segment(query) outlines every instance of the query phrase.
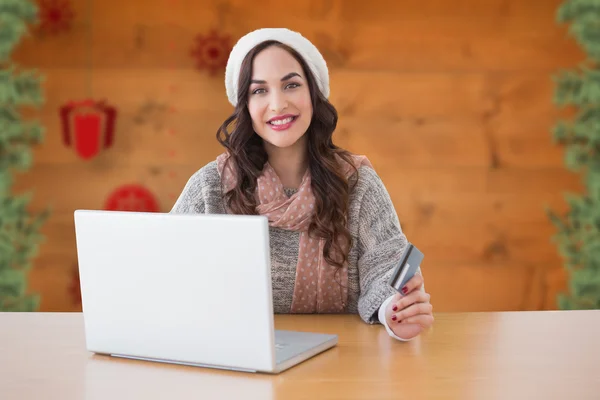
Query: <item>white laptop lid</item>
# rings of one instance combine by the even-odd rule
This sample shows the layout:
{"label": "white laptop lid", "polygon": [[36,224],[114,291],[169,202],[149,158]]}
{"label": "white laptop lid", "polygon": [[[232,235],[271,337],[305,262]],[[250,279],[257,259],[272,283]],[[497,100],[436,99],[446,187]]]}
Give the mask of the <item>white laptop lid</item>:
{"label": "white laptop lid", "polygon": [[263,216],[195,215],[78,210],[74,214],[83,308],[88,350],[95,352],[253,370],[271,370],[275,368],[273,318],[268,222]]}

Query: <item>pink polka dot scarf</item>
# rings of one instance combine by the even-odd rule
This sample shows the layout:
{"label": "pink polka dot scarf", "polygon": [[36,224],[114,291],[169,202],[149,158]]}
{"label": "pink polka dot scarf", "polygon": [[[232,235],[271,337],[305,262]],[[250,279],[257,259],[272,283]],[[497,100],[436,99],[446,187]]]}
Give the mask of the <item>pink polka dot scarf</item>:
{"label": "pink polka dot scarf", "polygon": [[[274,170],[267,161],[261,174],[258,178],[256,190],[257,206],[257,212],[261,215],[268,216],[269,226],[300,232],[300,236],[298,260],[296,267],[296,274],[291,313],[330,313],[343,312],[347,304],[347,288],[348,276],[347,265],[336,274],[337,268],[328,264],[323,255],[323,251],[325,240],[321,238],[309,237],[307,230],[315,212],[315,199],[311,189],[311,178],[308,169],[303,178],[301,185],[296,193],[289,197],[285,194],[283,185]],[[217,157],[217,164],[223,188],[225,193],[235,186],[235,174],[230,163],[226,163],[229,157],[226,152]],[[365,165],[372,168],[370,161],[364,156],[356,156],[351,157],[356,168]],[[345,162],[341,162],[348,178],[355,170]]]}

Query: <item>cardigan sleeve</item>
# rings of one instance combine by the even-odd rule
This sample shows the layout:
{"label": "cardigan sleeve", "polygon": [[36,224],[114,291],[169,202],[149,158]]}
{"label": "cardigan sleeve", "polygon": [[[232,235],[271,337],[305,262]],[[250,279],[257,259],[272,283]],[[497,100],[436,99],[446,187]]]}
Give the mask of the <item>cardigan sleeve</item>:
{"label": "cardigan sleeve", "polygon": [[375,171],[368,169],[360,172],[369,176],[362,177],[369,183],[362,197],[359,214],[358,231],[358,266],[360,293],[358,301],[358,312],[361,318],[367,323],[374,324],[379,322],[378,313],[380,307],[384,301],[397,292],[388,283],[394,269],[399,262],[402,254],[408,243],[407,239],[401,228],[400,222],[390,197],[382,181]]}
{"label": "cardigan sleeve", "polygon": [[205,213],[205,203],[203,194],[205,187],[205,179],[203,179],[203,169],[200,169],[189,178],[178,198],[172,208],[170,212],[176,214]]}

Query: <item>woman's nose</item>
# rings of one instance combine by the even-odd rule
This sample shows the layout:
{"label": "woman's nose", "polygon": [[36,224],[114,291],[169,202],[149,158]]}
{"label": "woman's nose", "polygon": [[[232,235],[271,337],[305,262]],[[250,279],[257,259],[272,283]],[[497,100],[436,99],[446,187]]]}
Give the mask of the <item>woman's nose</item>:
{"label": "woman's nose", "polygon": [[287,108],[287,99],[286,99],[284,94],[282,93],[277,92],[273,92],[270,99],[270,105],[271,111],[278,113]]}

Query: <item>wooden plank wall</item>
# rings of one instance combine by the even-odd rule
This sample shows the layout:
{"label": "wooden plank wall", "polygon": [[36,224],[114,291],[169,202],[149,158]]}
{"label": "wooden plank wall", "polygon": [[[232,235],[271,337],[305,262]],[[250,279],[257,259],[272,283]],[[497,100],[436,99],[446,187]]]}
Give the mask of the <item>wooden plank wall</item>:
{"label": "wooden plank wall", "polygon": [[[551,73],[579,62],[583,54],[554,21],[558,0],[531,1],[511,0],[382,0],[363,2],[335,0],[285,1],[209,0],[73,0],[75,16],[70,33],[42,38],[35,36],[24,41],[16,56],[21,65],[39,67],[46,76],[46,104],[37,114],[48,129],[46,143],[35,150],[35,168],[18,178],[15,190],[34,190],[34,209],[51,203],[54,213],[43,229],[47,237],[30,277],[30,290],[41,293],[43,311],[80,310],[69,293],[76,256],[72,212],[78,208],[103,208],[105,199],[114,188],[130,182],[144,185],[157,195],[162,211],[168,211],[190,175],[222,151],[214,137],[217,128],[232,110],[225,96],[222,70],[214,76],[196,69],[190,53],[196,35],[215,29],[235,40],[250,30],[267,26],[285,26],[301,32],[319,47],[330,65],[332,102],[340,112],[340,125],[334,137],[340,145],[369,156],[388,188],[407,236],[427,254],[423,269],[436,311],[555,309],[555,294],[565,284],[561,261],[550,238],[554,231],[543,212],[545,204],[564,210],[562,191],[580,189],[578,178],[566,172],[562,163],[562,149],[553,145],[549,131],[561,112],[553,108]],[[85,162],[62,142],[58,108],[68,101],[86,98],[106,99],[119,110],[114,147]]]}

